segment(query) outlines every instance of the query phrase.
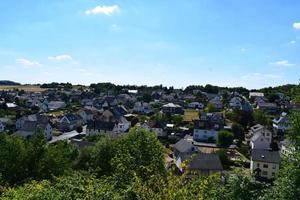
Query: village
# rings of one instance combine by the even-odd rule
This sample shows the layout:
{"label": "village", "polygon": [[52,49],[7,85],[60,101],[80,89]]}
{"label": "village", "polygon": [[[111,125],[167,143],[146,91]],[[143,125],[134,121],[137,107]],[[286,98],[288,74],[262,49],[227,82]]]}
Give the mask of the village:
{"label": "village", "polygon": [[206,176],[212,174],[225,175],[228,171],[238,168],[252,175],[258,181],[270,182],[278,176],[281,160],[292,155],[295,150],[291,141],[284,135],[291,127],[289,116],[291,112],[300,110],[300,103],[282,93],[277,92],[267,95],[260,91],[249,91],[242,88],[215,88],[209,85],[201,88],[191,86],[184,89],[176,89],[159,86],[153,87],[114,86],[113,84],[96,84],[89,86],[58,85],[46,87],[44,91],[26,91],[17,89],[0,91],[0,134],[16,135],[29,140],[35,133],[42,133],[47,139],[49,144],[62,140],[67,141],[80,149],[95,145],[89,138],[97,136],[118,137],[125,134],[131,129],[144,129],[154,132],[165,148],[165,169],[175,169],[176,174],[188,173],[187,176]]}

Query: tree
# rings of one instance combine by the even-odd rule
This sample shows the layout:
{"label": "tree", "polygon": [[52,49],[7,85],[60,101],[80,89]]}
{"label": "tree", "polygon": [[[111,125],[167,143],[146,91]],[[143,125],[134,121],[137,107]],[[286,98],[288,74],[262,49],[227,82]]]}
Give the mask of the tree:
{"label": "tree", "polygon": [[226,148],[230,146],[232,144],[234,136],[232,135],[234,134],[228,131],[221,131],[218,133],[217,144],[218,146]]}
{"label": "tree", "polygon": [[209,102],[205,110],[205,111],[210,113],[213,112],[217,112],[217,110],[214,104],[210,103]]}
{"label": "tree", "polygon": [[259,110],[256,110],[253,114],[254,119],[254,123],[259,124],[266,126],[269,126],[271,122],[270,121],[266,114],[263,112]]}
{"label": "tree", "polygon": [[220,159],[223,166],[227,168],[228,167],[232,164],[232,163],[228,155],[227,156],[227,151],[223,149],[222,150],[218,150],[217,153],[218,154]]}
{"label": "tree", "polygon": [[245,140],[244,139],[244,135],[245,137],[244,133],[244,129],[242,125],[241,127],[241,125],[237,123],[233,123],[232,126],[232,131],[235,139],[237,139],[241,141]]}
{"label": "tree", "polygon": [[116,144],[117,145],[116,141],[110,138],[106,137],[102,137],[101,140],[98,141],[94,147],[90,148],[90,162],[89,160],[90,166],[90,170],[95,171],[98,176],[99,177],[103,175],[111,175],[113,172],[112,159],[116,156],[117,148]]}
{"label": "tree", "polygon": [[158,141],[157,136],[153,133],[143,129],[131,129],[129,133],[121,138],[118,142],[116,153],[116,155],[113,159],[112,162],[116,172],[119,178],[123,178],[127,180],[135,175],[145,181],[150,178],[149,177],[157,175],[165,175],[164,160],[164,148],[160,142]]}

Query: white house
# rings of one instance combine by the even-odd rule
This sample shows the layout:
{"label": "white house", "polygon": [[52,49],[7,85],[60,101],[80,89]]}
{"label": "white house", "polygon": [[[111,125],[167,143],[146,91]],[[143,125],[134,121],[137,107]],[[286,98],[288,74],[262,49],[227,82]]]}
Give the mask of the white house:
{"label": "white house", "polygon": [[245,139],[247,143],[250,143],[252,137],[258,133],[264,132],[262,131],[266,128],[265,127],[259,124],[255,124],[257,125],[252,126],[249,131],[248,134],[245,135]]}
{"label": "white house", "polygon": [[141,113],[148,114],[152,112],[152,110],[149,104],[150,103],[142,102],[136,102],[134,105],[133,111],[137,113]]}
{"label": "white house", "polygon": [[273,119],[273,128],[274,128],[276,132],[284,133],[287,130],[291,128],[291,123],[289,121],[289,117],[288,119],[287,113],[283,112],[279,118]]}
{"label": "white house", "polygon": [[149,121],[144,123],[140,125],[140,127],[146,129],[155,133],[156,133],[157,137],[167,137],[167,132],[165,131],[166,123],[164,121],[158,120],[151,120]]}
{"label": "white house", "polygon": [[264,93],[258,92],[250,92],[249,94],[249,98],[262,97],[264,97]]}
{"label": "white house", "polygon": [[229,105],[230,107],[235,108],[241,108],[242,106],[242,99],[239,97],[234,97],[230,100]]}
{"label": "white house", "polygon": [[59,124],[59,129],[63,130],[64,131],[68,131],[73,130],[82,125],[83,124],[83,120],[82,119],[79,115],[70,113],[68,114],[67,114],[60,119]]}
{"label": "white house", "polygon": [[264,178],[271,179],[275,178],[278,174],[280,161],[280,155],[278,151],[273,151],[257,149],[253,149],[251,152],[251,160],[250,165],[251,173],[255,175],[256,177],[260,177]]}
{"label": "white house", "polygon": [[272,132],[266,129],[263,129],[262,131],[255,134],[251,139],[250,143],[251,149],[270,149],[270,147],[272,140]]}
{"label": "white house", "polygon": [[281,142],[280,143],[280,152],[282,156],[284,156],[288,157],[294,154],[296,150],[295,146],[293,142],[287,139],[286,139]]}
{"label": "white house", "polygon": [[175,159],[175,163],[178,168],[182,173],[183,171],[182,163],[188,159],[194,154],[198,152],[198,148],[193,145],[192,143],[187,141],[187,140],[182,139],[179,141],[173,146]]}
{"label": "white house", "polygon": [[48,122],[44,123],[40,123],[37,121],[25,121],[23,125],[16,133],[16,135],[18,135],[28,139],[38,132],[38,131],[42,131],[42,132],[48,140],[51,140],[52,138],[52,128],[50,124]]}
{"label": "white house", "polygon": [[91,120],[94,118],[94,114],[93,111],[92,111],[88,109],[84,110],[79,111],[79,114],[83,120],[84,123],[87,123],[87,121]]}
{"label": "white house", "polygon": [[121,133],[123,133],[129,130],[130,126],[130,122],[124,117],[122,116],[118,118],[117,121],[116,125],[114,129],[114,132]]}
{"label": "white house", "polygon": [[217,131],[213,129],[210,130],[200,129],[195,128],[193,134],[193,140],[198,141],[216,141],[218,136],[218,131]]}

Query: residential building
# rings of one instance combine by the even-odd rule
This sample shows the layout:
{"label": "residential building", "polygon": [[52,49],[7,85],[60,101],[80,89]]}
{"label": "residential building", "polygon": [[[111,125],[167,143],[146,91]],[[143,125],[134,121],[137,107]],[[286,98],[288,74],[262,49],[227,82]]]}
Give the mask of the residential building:
{"label": "residential building", "polygon": [[147,114],[152,113],[152,110],[150,105],[148,104],[150,103],[142,102],[136,102],[134,105],[133,112],[138,113]]}
{"label": "residential building", "polygon": [[182,115],[184,112],[183,108],[180,105],[172,103],[169,103],[162,106],[162,112],[166,114],[178,114]]}
{"label": "residential building", "polygon": [[188,108],[193,109],[203,109],[204,107],[203,103],[197,102],[192,102],[188,104]]}
{"label": "residential building", "polygon": [[174,154],[175,158],[175,163],[178,168],[182,173],[184,171],[183,166],[182,164],[194,154],[198,152],[198,148],[193,145],[192,143],[187,141],[188,140],[182,139],[176,143],[173,147]]}
{"label": "residential building", "polygon": [[272,142],[272,132],[265,128],[260,132],[259,132],[252,136],[250,143],[251,149],[266,149],[266,150],[270,149],[270,146]]}
{"label": "residential building", "polygon": [[221,175],[223,170],[223,167],[219,157],[217,154],[199,153],[194,155],[193,155],[187,165],[186,170],[187,168],[188,177],[207,176],[218,173]]}
{"label": "residential building", "polygon": [[250,167],[251,173],[255,175],[258,178],[272,179],[276,177],[278,175],[280,160],[280,156],[279,151],[272,151],[260,149],[253,149],[251,152],[251,156]]}
{"label": "residential building", "polygon": [[280,116],[280,117],[273,119],[273,128],[276,134],[279,135],[283,136],[284,132],[289,129],[291,128],[291,124],[289,120],[289,118],[287,114],[288,113],[283,112]]}
{"label": "residential building", "polygon": [[83,122],[82,118],[80,117],[81,116],[76,114],[70,113],[68,114],[67,114],[60,119],[59,124],[59,129],[63,131],[68,131],[75,130],[77,127],[82,126]]}

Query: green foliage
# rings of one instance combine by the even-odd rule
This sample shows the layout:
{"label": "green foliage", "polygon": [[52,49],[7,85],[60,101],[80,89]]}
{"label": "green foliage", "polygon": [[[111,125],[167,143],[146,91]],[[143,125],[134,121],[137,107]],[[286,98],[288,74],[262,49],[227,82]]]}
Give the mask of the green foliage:
{"label": "green foliage", "polygon": [[235,139],[237,139],[241,141],[243,141],[245,136],[244,130],[243,126],[237,123],[233,123],[232,126],[232,131]]}
{"label": "green foliage", "polygon": [[223,149],[222,149],[220,150],[219,150],[216,152],[219,156],[220,159],[223,166],[223,167],[228,168],[232,163],[232,162],[227,154],[227,151]]}
{"label": "green foliage", "polygon": [[292,113],[292,114],[289,119],[292,126],[291,130],[288,131],[288,136],[294,143],[295,141],[296,146],[300,147],[300,112],[296,112]]}
{"label": "green foliage", "polygon": [[127,180],[135,175],[140,178],[144,181],[148,179],[149,177],[157,175],[164,175],[165,171],[164,164],[164,148],[160,142],[158,141],[156,136],[154,133],[147,131],[143,129],[131,129],[129,133],[123,137],[118,142],[117,151],[116,156],[112,159],[112,164],[115,168],[115,170],[118,175],[118,177]]}
{"label": "green foliage", "polygon": [[210,103],[208,103],[206,109],[205,107],[205,111],[209,113],[216,112],[218,111],[215,106],[214,104]]}
{"label": "green foliage", "polygon": [[270,126],[271,122],[271,121],[265,113],[259,110],[256,110],[253,114],[254,119],[254,123],[256,124],[260,124],[266,126]]}
{"label": "green foliage", "polygon": [[247,126],[252,125],[253,121],[253,117],[251,112],[246,112],[238,109],[234,109],[231,111],[226,111],[225,113],[225,117],[233,122],[237,123],[241,125],[245,128],[247,128]]}
{"label": "green foliage", "polygon": [[73,147],[69,145],[64,142],[58,143],[54,145],[47,145],[46,140],[42,134],[37,134],[32,137],[30,141],[25,140],[21,138],[13,136],[1,135],[0,138],[0,181],[4,184],[13,185],[22,183],[29,179],[33,179],[37,180],[46,179],[62,174],[70,168],[74,159],[76,157],[77,151]]}
{"label": "green foliage", "polygon": [[234,136],[232,135],[234,134],[228,131],[221,131],[218,133],[217,144],[217,145],[221,147],[225,147],[225,148],[230,146],[232,144]]}

